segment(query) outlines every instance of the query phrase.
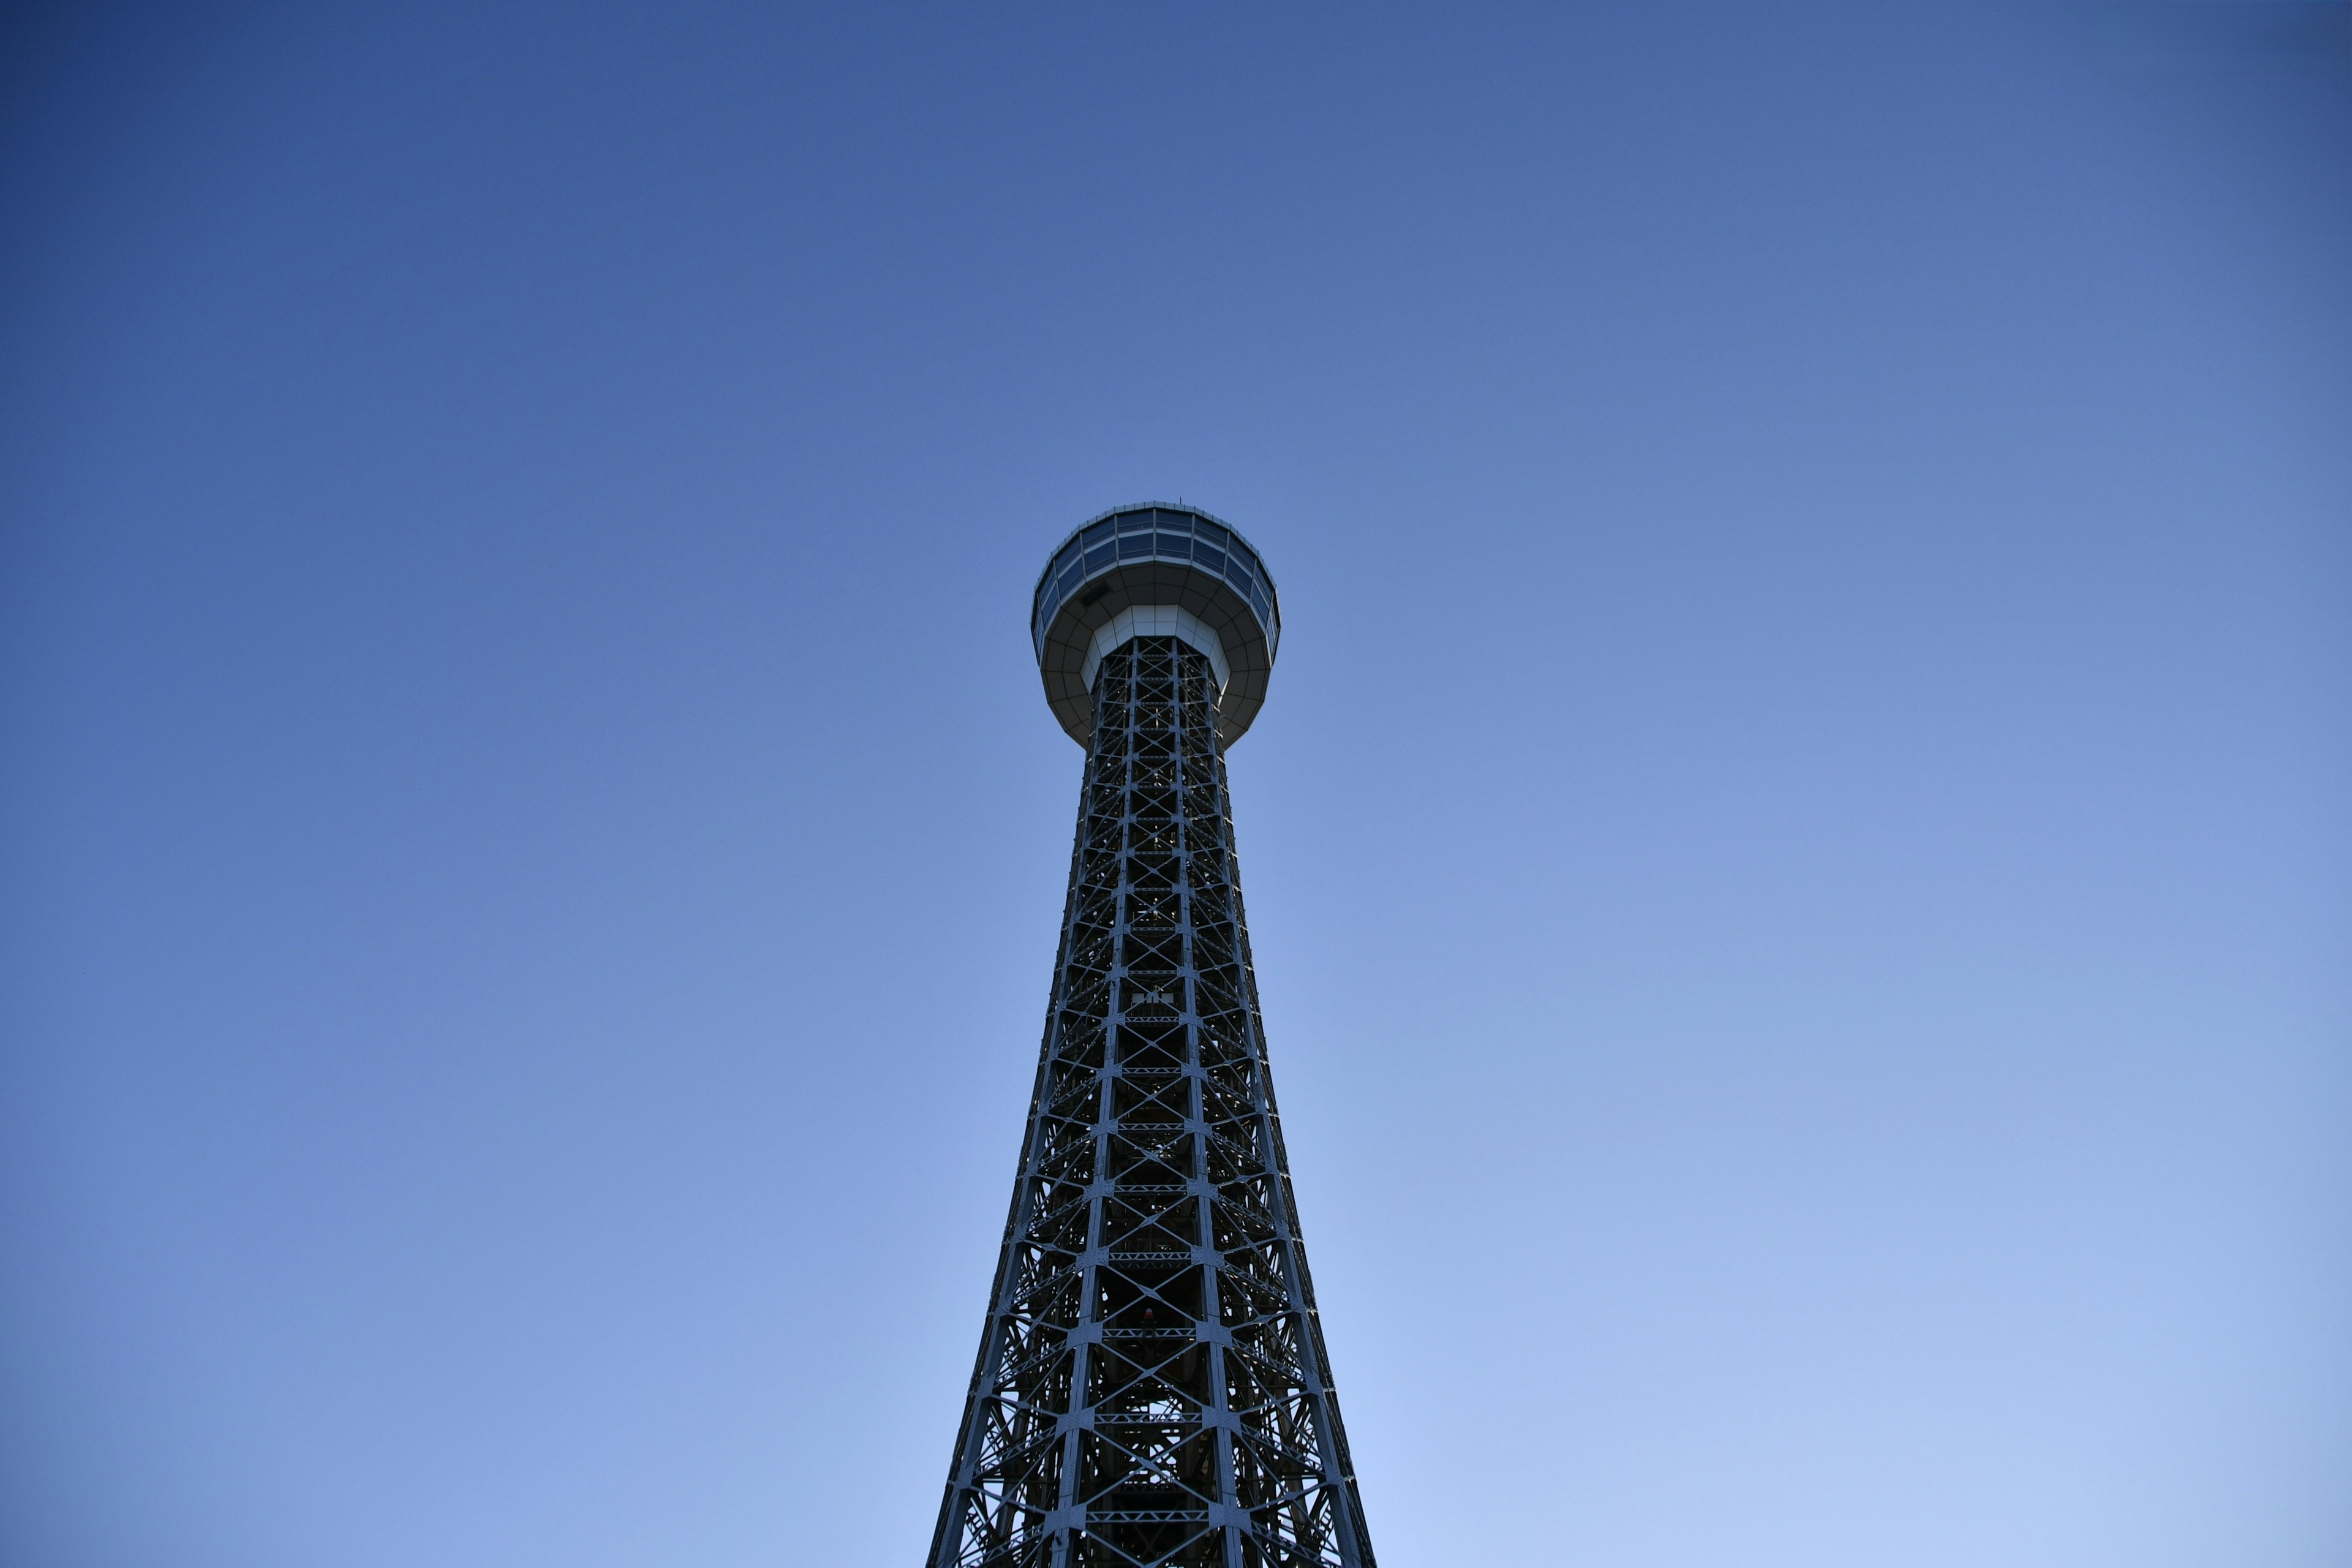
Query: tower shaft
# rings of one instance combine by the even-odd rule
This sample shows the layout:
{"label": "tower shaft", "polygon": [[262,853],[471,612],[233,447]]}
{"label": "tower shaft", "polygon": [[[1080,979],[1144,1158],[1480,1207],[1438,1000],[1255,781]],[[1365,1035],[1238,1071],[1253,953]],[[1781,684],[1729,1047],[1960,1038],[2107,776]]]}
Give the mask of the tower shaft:
{"label": "tower shaft", "polygon": [[1093,727],[1050,1014],[1000,1264],[931,1554],[930,1568],[1373,1568],[1303,1248],[1266,1059],[1238,879],[1218,721],[1219,681],[1207,656],[1174,637],[1140,636],[1107,653],[1095,674]]}

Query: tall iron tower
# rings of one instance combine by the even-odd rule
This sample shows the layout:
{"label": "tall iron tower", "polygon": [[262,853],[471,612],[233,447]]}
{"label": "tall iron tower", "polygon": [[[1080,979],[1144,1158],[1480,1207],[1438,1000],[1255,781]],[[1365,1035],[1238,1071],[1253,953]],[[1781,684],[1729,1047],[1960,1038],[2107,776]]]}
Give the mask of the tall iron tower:
{"label": "tall iron tower", "polygon": [[1087,756],[1051,1005],[1003,1249],[929,1568],[1374,1568],[1308,1274],[1267,1063],[1239,882],[1223,751],[1246,731],[1263,702],[1281,630],[1276,588],[1255,551],[1228,526],[1195,508],[1123,508],[1086,523],[1055,552],[1035,590],[1031,627],[1049,705]]}

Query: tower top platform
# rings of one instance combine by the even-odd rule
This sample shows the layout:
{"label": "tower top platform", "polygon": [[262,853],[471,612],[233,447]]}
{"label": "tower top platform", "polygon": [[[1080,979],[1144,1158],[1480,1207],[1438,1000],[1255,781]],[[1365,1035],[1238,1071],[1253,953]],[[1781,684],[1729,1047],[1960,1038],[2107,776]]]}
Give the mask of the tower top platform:
{"label": "tower top platform", "polygon": [[1033,597],[1032,632],[1047,700],[1065,731],[1084,746],[1091,741],[1094,708],[1090,686],[1102,657],[1134,636],[1173,635],[1208,656],[1221,685],[1218,726],[1220,746],[1229,746],[1247,731],[1263,704],[1280,635],[1279,597],[1257,552],[1231,526],[1198,508],[1167,503],[1142,503],[1107,510],[1076,530],[1052,555]]}

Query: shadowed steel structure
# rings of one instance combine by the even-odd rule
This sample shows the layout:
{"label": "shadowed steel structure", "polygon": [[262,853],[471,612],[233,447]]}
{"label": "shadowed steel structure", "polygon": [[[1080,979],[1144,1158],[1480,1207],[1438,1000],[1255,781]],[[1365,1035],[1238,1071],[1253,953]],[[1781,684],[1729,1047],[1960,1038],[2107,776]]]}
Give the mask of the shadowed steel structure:
{"label": "shadowed steel structure", "polygon": [[1049,563],[1033,601],[1033,637],[1050,705],[1088,754],[1052,1001],[1003,1247],[929,1561],[930,1568],[1198,1565],[1202,1568],[1374,1568],[1303,1249],[1266,1058],[1238,879],[1223,750],[1248,729],[1263,701],[1281,629],[1274,584],[1252,547],[1198,509],[1147,505],[1108,513],[1074,532]]}

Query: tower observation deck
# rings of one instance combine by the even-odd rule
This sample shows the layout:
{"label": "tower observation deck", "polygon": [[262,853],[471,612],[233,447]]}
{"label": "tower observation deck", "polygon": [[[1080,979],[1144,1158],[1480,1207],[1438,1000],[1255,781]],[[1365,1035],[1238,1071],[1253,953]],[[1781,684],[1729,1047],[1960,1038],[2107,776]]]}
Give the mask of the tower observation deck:
{"label": "tower observation deck", "polygon": [[1374,1568],[1302,1244],[1266,1056],[1238,878],[1223,750],[1247,731],[1263,703],[1281,630],[1276,588],[1255,551],[1227,525],[1195,508],[1142,505],[1104,514],[1075,531],[1051,558],[1033,599],[1032,633],[1049,706],[1087,753],[1059,953],[1011,1211],[929,1568]]}

